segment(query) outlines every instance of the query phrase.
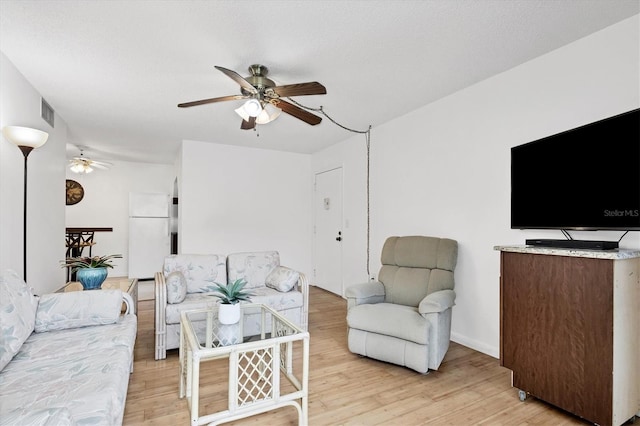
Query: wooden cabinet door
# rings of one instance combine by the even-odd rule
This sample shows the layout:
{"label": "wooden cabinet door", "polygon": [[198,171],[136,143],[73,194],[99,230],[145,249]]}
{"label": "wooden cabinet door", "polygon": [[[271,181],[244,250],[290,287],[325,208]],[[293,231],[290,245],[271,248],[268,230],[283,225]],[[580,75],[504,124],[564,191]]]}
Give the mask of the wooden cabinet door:
{"label": "wooden cabinet door", "polygon": [[613,260],[501,252],[501,364],[513,371],[513,386],[526,391],[534,396],[598,424],[604,425],[612,423],[613,319]]}

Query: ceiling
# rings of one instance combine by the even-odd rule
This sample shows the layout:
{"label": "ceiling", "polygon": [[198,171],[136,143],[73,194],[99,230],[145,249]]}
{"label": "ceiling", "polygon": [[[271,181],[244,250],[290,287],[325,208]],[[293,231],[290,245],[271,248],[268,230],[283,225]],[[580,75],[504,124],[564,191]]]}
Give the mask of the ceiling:
{"label": "ceiling", "polygon": [[94,159],[173,163],[181,140],[187,139],[311,154],[353,136],[327,119],[315,127],[284,114],[272,123],[257,126],[258,131],[240,130],[241,119],[233,111],[244,101],[232,101],[179,109],[177,103],[240,93],[238,84],[213,67],[222,66],[247,77],[249,64],[259,63],[270,67],[269,77],[279,84],[319,81],[327,88],[327,94],[293,98],[307,106],[322,109],[340,124],[356,130],[365,130],[371,125],[375,142],[375,127],[429,103],[558,48],[640,12],[639,0],[441,0],[231,1],[146,1],[0,0],[0,49],[68,125],[70,158],[78,154],[77,146],[87,146],[86,154]]}

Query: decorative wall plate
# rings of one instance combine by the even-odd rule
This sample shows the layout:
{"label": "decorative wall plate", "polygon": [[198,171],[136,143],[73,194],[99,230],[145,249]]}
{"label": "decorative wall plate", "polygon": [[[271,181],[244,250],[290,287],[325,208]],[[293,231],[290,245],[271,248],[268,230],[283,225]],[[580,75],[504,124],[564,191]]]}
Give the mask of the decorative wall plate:
{"label": "decorative wall plate", "polygon": [[66,179],[66,205],[74,205],[78,203],[83,199],[84,195],[84,190],[80,183],[74,180]]}

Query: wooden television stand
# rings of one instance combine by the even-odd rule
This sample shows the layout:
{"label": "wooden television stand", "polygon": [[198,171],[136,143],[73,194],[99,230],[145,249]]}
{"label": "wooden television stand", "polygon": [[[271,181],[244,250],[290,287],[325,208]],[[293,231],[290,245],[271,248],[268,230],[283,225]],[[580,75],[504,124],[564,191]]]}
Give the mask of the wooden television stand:
{"label": "wooden television stand", "polygon": [[612,251],[578,250],[521,246],[496,246],[501,253],[500,278],[500,364],[512,371],[512,385],[520,390],[521,401],[530,394],[598,425],[620,425],[640,413],[640,250],[618,250]]}

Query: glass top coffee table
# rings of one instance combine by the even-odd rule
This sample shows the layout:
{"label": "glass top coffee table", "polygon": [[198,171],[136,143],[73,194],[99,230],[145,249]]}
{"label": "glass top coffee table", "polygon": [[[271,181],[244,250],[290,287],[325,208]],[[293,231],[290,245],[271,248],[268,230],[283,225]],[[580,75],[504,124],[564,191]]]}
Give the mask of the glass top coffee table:
{"label": "glass top coffee table", "polygon": [[[308,418],[309,333],[304,331],[271,308],[261,304],[241,304],[241,320],[237,324],[227,325],[219,324],[217,308],[181,312],[181,324],[179,356],[180,398],[187,397],[192,425],[218,424],[270,411],[280,407],[291,406],[297,408],[299,425],[307,425]],[[228,357],[229,380],[227,409],[210,414],[199,416],[199,387],[201,362]],[[259,335],[244,336],[245,321],[258,321]],[[285,378],[292,386],[283,387],[281,378]]]}

